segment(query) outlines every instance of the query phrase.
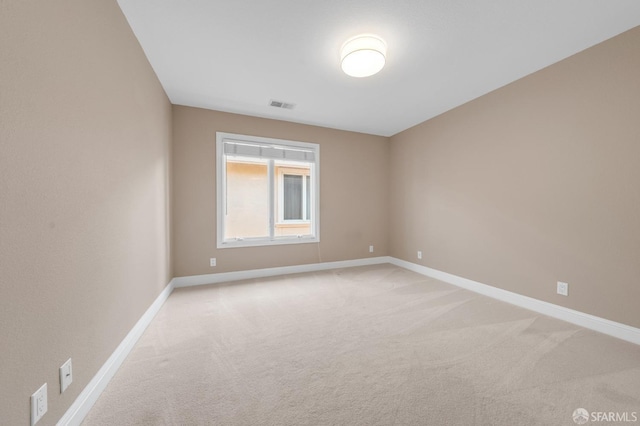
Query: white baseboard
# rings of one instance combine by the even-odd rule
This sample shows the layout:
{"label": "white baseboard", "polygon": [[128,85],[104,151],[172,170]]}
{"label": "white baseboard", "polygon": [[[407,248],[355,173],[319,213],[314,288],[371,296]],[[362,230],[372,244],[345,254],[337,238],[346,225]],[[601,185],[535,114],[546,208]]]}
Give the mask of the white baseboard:
{"label": "white baseboard", "polygon": [[219,283],[258,278],[299,273],[310,272],[333,269],[370,265],[386,263],[391,263],[391,258],[386,256],[369,258],[309,264],[240,271],[211,274],[180,277],[174,278],[176,288]]}
{"label": "white baseboard", "polygon": [[80,425],[91,408],[130,352],[145,330],[174,289],[174,279],[165,288],[134,326],[131,330],[97,373],[76,399],[57,424],[59,426],[75,426]]}
{"label": "white baseboard", "polygon": [[640,329],[585,313],[504,290],[451,274],[395,258],[390,258],[390,263],[395,265],[418,273],[495,299],[568,322],[579,326],[606,334],[632,343],[640,345]]}

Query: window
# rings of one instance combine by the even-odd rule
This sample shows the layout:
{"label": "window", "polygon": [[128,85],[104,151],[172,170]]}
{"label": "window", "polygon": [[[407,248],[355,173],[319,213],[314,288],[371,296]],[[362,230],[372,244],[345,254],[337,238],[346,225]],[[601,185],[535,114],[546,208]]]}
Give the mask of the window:
{"label": "window", "polygon": [[315,144],[217,132],[217,248],[315,242],[319,241],[319,146]]}

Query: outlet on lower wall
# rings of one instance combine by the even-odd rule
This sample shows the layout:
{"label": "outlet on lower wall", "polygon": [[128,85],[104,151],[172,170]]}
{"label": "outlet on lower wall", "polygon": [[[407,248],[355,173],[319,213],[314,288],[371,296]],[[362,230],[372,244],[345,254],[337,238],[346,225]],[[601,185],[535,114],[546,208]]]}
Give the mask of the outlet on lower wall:
{"label": "outlet on lower wall", "polygon": [[210,267],[216,267],[217,263],[216,258],[210,258]]}
{"label": "outlet on lower wall", "polygon": [[374,252],[374,247],[375,246],[371,245],[369,247],[369,252],[372,253]]}
{"label": "outlet on lower wall", "polygon": [[35,425],[44,415],[48,411],[47,394],[47,385],[45,382],[31,397],[31,426]]}
{"label": "outlet on lower wall", "polygon": [[60,383],[60,393],[63,393],[72,382],[73,381],[72,370],[72,362],[70,357],[59,369]]}
{"label": "outlet on lower wall", "polygon": [[564,296],[568,296],[568,286],[569,284],[565,282],[562,282],[558,281],[557,284],[557,294],[563,295]]}
{"label": "outlet on lower wall", "polygon": [[417,251],[417,257],[418,259],[422,259],[422,251]]}

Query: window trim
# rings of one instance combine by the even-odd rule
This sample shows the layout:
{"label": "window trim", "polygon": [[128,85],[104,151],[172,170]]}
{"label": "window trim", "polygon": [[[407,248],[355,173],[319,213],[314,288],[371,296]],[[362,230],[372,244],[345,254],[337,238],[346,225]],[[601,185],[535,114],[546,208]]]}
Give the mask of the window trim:
{"label": "window trim", "polygon": [[[215,197],[216,205],[216,237],[218,249],[238,247],[268,246],[275,245],[311,243],[320,242],[320,178],[319,174],[320,164],[320,144],[279,139],[220,132],[216,132],[216,193]],[[315,159],[311,164],[309,176],[311,180],[312,190],[310,218],[311,234],[303,236],[274,236],[276,225],[280,223],[276,213],[275,187],[278,183],[273,159],[268,160],[269,168],[269,206],[270,216],[269,221],[270,233],[269,237],[252,237],[234,240],[224,240],[224,220],[226,208],[226,165],[224,147],[224,141],[230,141],[252,143],[263,145],[274,145],[289,148],[310,150],[314,152]],[[288,221],[284,224],[292,224],[292,221]]]}

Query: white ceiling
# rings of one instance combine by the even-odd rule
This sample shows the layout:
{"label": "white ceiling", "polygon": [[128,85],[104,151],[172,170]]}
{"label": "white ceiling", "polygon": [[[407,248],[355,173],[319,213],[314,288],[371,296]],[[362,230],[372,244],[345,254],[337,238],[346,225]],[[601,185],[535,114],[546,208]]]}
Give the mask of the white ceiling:
{"label": "white ceiling", "polygon": [[[122,9],[172,103],[386,136],[390,136],[636,26],[640,24],[640,0],[322,0],[118,0]],[[340,69],[340,48],[347,39],[362,33],[376,33],[388,43],[387,64],[379,74],[362,80],[346,76]],[[271,99],[297,104],[294,110],[278,109],[267,105]]]}

